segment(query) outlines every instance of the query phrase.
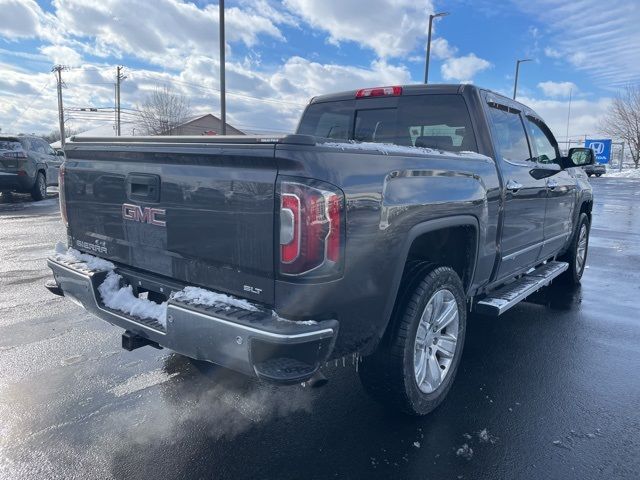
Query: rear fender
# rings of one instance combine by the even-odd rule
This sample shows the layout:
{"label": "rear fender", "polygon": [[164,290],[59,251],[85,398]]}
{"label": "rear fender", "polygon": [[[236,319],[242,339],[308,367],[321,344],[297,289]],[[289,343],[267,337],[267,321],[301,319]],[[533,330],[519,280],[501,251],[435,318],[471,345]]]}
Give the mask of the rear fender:
{"label": "rear fender", "polygon": [[472,227],[475,233],[475,253],[474,264],[471,270],[469,280],[465,286],[467,290],[473,283],[473,279],[475,272],[475,265],[477,264],[479,240],[479,224],[477,218],[471,215],[457,215],[455,216],[431,220],[416,225],[410,229],[402,249],[400,257],[395,269],[389,291],[390,293],[386,303],[385,314],[387,321],[384,326],[384,331],[386,331],[389,325],[398,294],[409,252],[415,240],[422,235],[453,227]]}

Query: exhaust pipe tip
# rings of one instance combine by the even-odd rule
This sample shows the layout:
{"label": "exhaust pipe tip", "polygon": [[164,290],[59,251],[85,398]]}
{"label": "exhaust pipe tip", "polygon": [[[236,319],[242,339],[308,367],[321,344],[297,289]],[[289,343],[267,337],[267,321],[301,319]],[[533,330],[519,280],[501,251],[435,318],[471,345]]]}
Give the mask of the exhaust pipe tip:
{"label": "exhaust pipe tip", "polygon": [[319,388],[324,386],[328,383],[328,379],[318,370],[309,380],[303,382],[303,386],[313,388]]}

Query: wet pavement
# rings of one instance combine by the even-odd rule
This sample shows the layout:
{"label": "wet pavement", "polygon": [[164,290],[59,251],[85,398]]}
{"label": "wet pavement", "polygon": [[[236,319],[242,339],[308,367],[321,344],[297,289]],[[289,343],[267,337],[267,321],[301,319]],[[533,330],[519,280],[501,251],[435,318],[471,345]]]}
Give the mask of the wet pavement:
{"label": "wet pavement", "polygon": [[0,479],[96,478],[317,479],[337,478],[478,479],[640,479],[640,208],[640,181],[602,178],[593,180],[596,198],[588,264],[581,288],[565,292],[543,291],[530,303],[523,303],[496,320],[471,316],[460,372],[446,402],[430,416],[418,420],[391,414],[365,396],[351,362],[325,369],[330,383],[317,391],[300,387],[272,388],[210,366],[197,364],[168,351],[145,348],[130,352],[119,349],[121,331],[87,314],[71,302],[49,294],[41,287],[48,274],[43,260],[56,242],[65,239],[54,196],[37,204],[22,196],[0,204]]}

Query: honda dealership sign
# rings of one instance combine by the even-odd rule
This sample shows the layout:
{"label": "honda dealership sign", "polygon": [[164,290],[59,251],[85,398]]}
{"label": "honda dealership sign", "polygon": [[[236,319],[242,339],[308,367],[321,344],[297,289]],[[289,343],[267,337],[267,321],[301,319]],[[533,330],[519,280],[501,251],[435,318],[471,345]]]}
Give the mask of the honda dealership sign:
{"label": "honda dealership sign", "polygon": [[611,158],[612,139],[603,139],[601,140],[585,140],[585,147],[590,148],[595,152],[597,163],[605,164],[609,163]]}

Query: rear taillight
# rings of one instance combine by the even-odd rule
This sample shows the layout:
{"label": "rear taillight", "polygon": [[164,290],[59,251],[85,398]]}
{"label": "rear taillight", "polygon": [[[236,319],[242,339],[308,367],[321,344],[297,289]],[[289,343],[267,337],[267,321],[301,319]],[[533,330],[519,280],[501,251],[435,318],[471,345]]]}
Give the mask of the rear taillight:
{"label": "rear taillight", "polygon": [[287,276],[326,277],[340,276],[344,262],[344,236],[345,232],[344,211],[344,195],[338,188],[319,181],[294,180],[282,179],[279,183],[280,205],[279,219],[280,223],[280,274]]}
{"label": "rear taillight", "polygon": [[398,86],[390,86],[388,87],[380,87],[361,89],[356,92],[356,98],[360,99],[361,98],[379,97],[388,96],[398,96],[402,95],[402,87]]}
{"label": "rear taillight", "polygon": [[58,180],[59,194],[60,209],[62,220],[65,226],[68,227],[68,222],[66,206],[65,189],[65,166],[63,162],[59,169],[59,176]]}

